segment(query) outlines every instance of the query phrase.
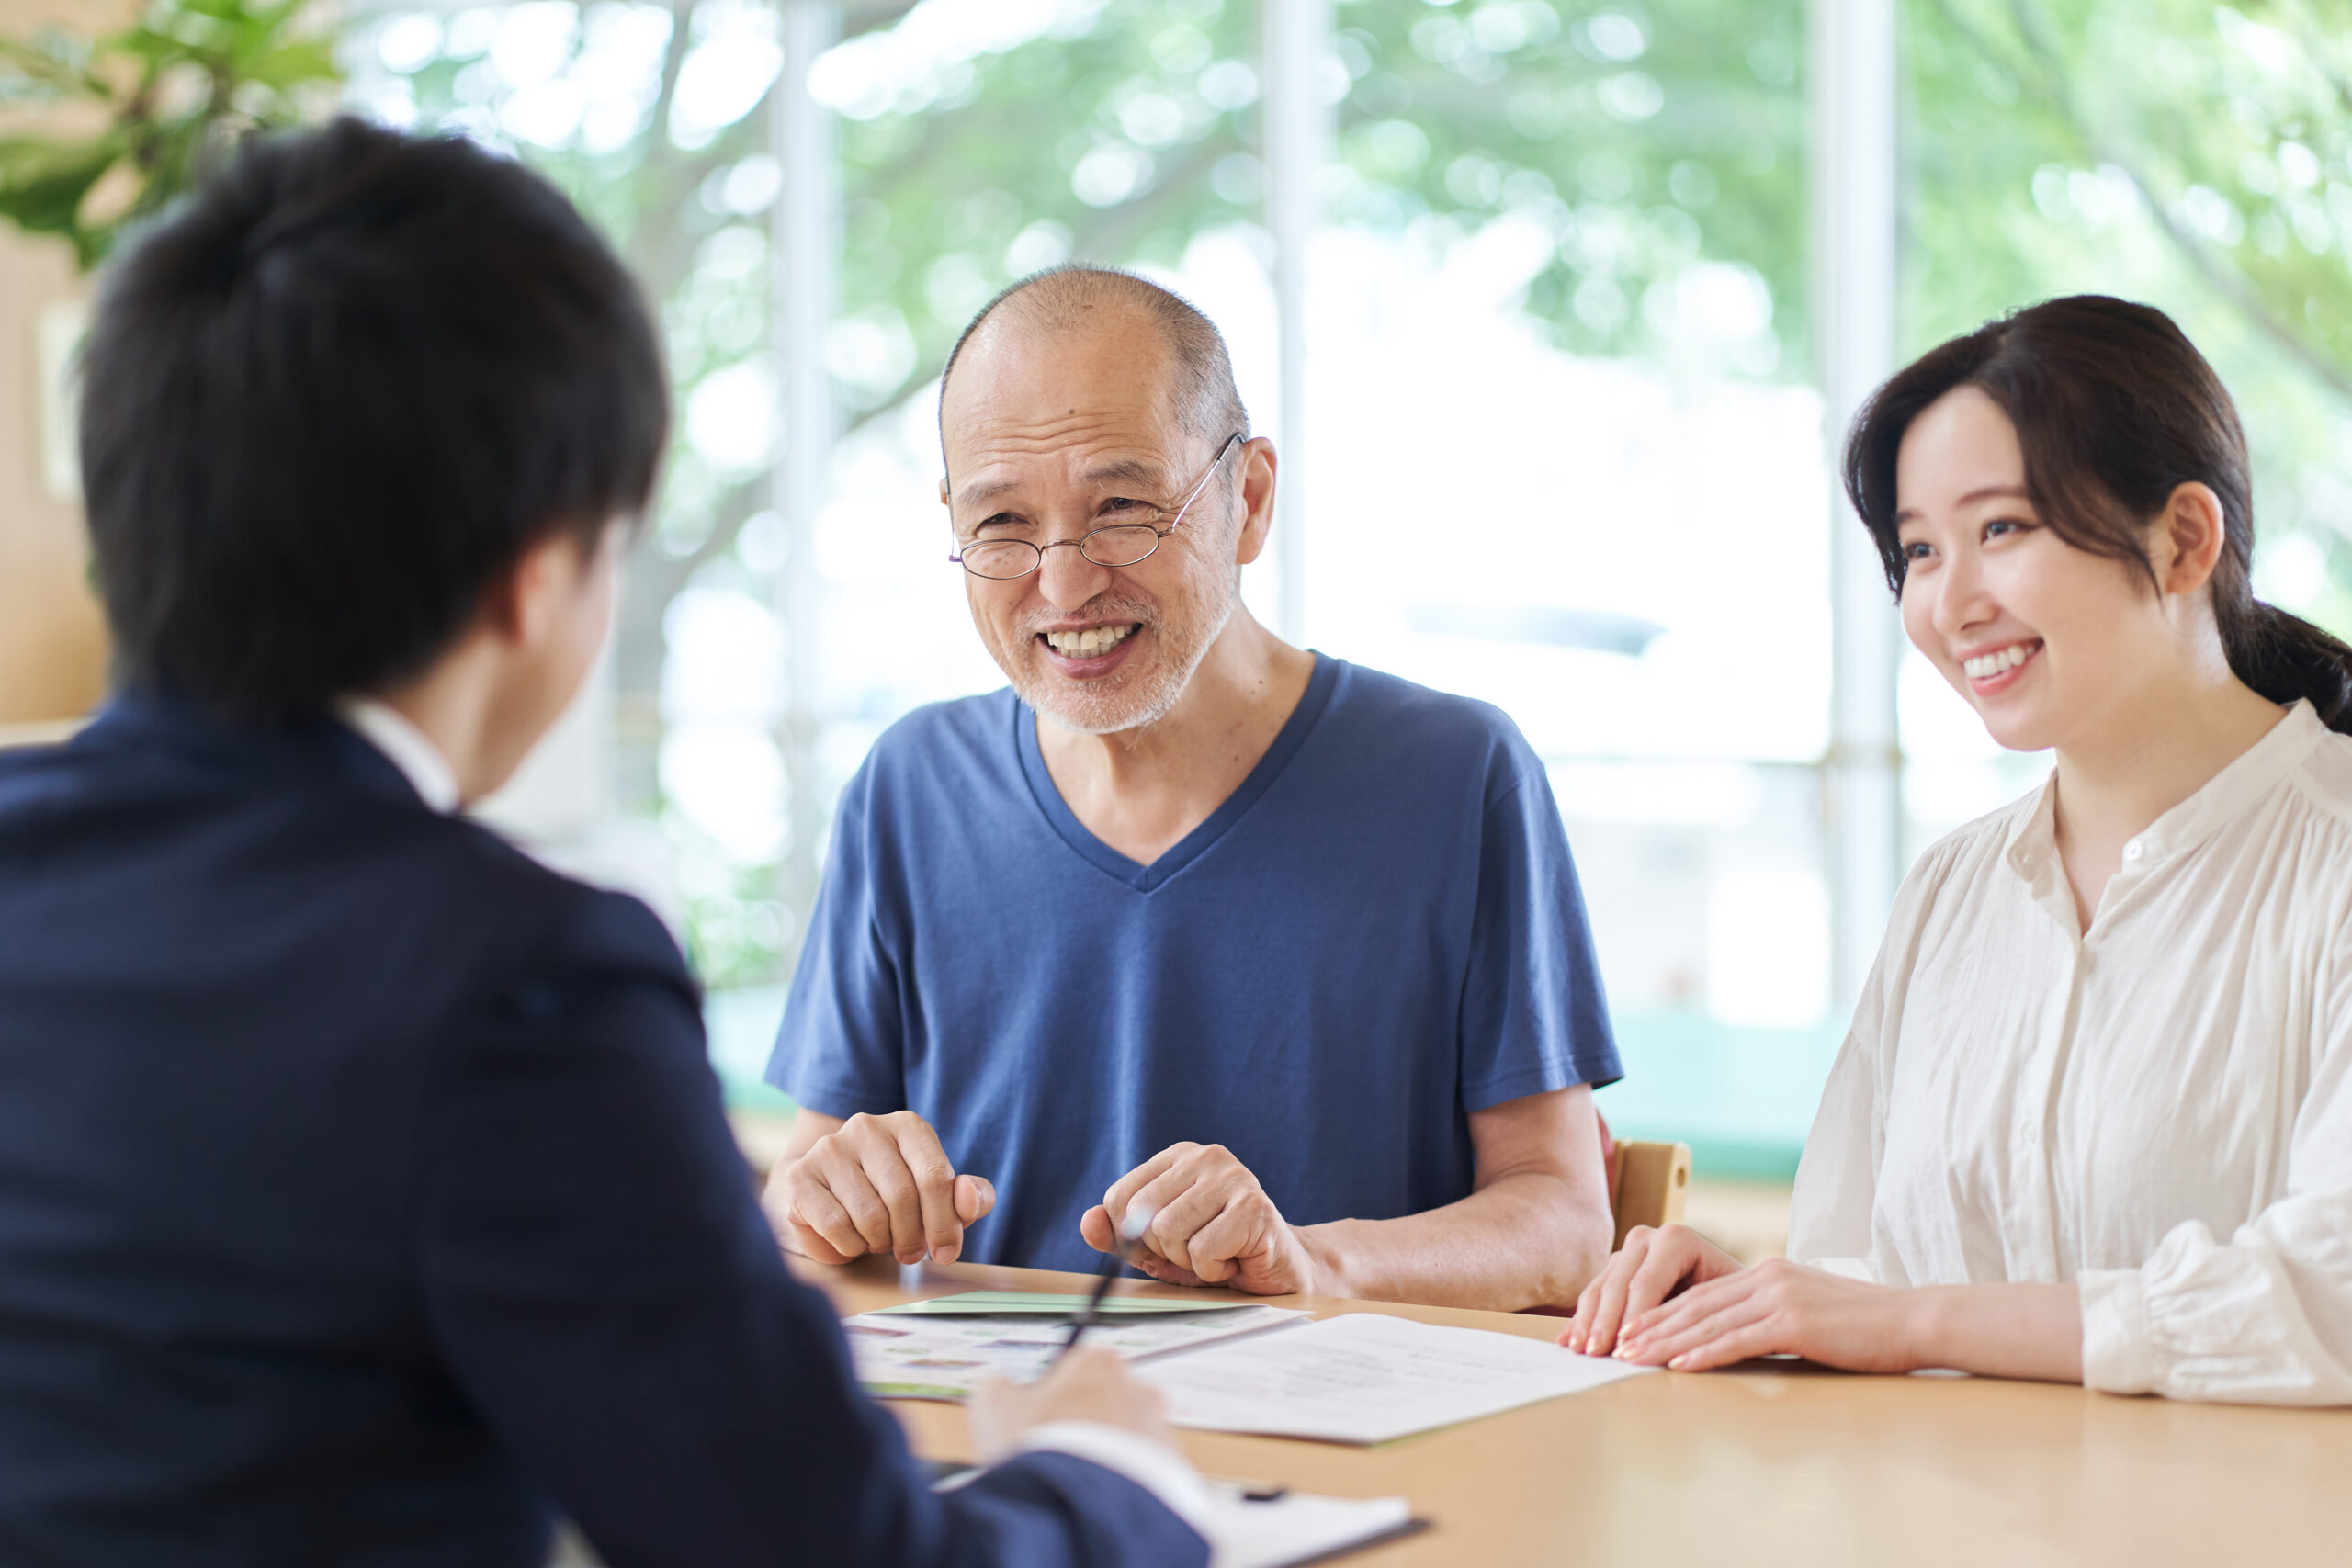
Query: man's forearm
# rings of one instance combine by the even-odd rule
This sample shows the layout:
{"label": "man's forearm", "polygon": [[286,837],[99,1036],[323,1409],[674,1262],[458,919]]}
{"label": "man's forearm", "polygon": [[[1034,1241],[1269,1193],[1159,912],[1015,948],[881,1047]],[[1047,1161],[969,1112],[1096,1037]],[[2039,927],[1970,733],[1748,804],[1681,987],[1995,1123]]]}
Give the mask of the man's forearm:
{"label": "man's forearm", "polygon": [[1298,1234],[1316,1261],[1318,1293],[1385,1301],[1504,1311],[1571,1303],[1605,1261],[1613,1235],[1609,1216],[1599,1204],[1579,1200],[1568,1182],[1550,1174],[1526,1173],[1503,1177],[1454,1204],[1385,1222],[1349,1220],[1300,1228]]}

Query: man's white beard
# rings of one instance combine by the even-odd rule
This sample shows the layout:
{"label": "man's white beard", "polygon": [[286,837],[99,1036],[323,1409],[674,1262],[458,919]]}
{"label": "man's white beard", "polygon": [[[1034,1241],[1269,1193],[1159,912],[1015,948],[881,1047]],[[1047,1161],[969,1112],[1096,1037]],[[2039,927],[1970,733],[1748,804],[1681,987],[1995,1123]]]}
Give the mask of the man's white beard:
{"label": "man's white beard", "polygon": [[[1040,682],[1028,679],[1031,667],[1023,663],[1012,683],[1024,702],[1059,727],[1077,733],[1102,736],[1145,728],[1165,717],[1182,698],[1211,647],[1228,623],[1238,593],[1238,571],[1193,645],[1177,649],[1163,643],[1163,659],[1139,687],[1120,689],[1120,710],[1115,716],[1059,712],[1057,700],[1079,695],[1069,683],[1048,676]],[[1164,618],[1154,630],[1166,626]]]}

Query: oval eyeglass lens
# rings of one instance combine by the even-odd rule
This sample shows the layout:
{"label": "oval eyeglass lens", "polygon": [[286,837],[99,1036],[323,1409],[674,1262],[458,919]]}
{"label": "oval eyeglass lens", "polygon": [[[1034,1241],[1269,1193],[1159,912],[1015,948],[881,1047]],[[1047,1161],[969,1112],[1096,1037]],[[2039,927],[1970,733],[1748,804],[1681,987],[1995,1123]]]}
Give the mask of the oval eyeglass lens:
{"label": "oval eyeglass lens", "polygon": [[996,540],[976,542],[963,547],[960,553],[967,570],[978,576],[995,579],[1009,579],[1023,576],[1038,565],[1038,556],[1032,546],[1023,541]]}
{"label": "oval eyeglass lens", "polygon": [[1088,536],[1085,554],[1098,565],[1123,566],[1139,561],[1153,553],[1159,542],[1159,536],[1152,526],[1139,525],[1114,526],[1097,530]]}

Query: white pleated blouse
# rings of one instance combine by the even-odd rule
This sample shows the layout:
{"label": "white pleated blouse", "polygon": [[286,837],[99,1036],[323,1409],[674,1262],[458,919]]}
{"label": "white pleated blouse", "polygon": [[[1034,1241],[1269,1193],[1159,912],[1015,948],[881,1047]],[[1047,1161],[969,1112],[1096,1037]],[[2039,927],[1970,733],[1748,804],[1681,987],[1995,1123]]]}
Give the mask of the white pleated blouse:
{"label": "white pleated blouse", "polygon": [[1807,1143],[1796,1181],[1789,1255],[1799,1261],[1890,1284],[2075,1281],[2081,1292],[2086,1385],[2200,1400],[2291,1404],[2352,1404],[2352,744],[2299,702],[2264,739],[2132,842],[2084,932],[2053,841],[2053,784],[1938,842],[1909,874]]}

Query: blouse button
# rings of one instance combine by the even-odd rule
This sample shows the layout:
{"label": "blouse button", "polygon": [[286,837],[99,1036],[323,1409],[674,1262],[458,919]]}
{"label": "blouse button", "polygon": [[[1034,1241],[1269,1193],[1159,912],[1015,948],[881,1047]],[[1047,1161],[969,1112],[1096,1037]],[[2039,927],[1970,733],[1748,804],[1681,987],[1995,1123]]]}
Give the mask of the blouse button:
{"label": "blouse button", "polygon": [[2128,861],[2137,861],[2143,856],[2143,847],[2140,841],[2134,840],[2127,844],[2124,850],[2124,858]]}

